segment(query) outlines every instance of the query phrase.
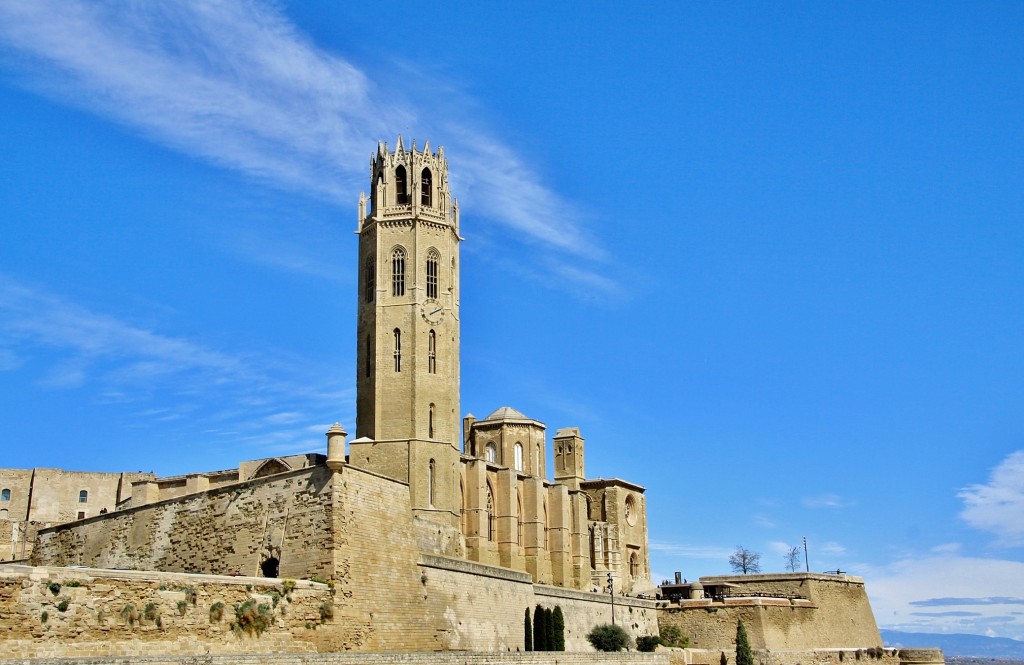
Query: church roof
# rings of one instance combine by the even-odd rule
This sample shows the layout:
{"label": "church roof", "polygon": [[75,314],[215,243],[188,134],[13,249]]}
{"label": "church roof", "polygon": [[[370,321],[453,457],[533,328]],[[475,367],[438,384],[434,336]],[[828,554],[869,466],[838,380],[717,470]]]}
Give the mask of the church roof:
{"label": "church roof", "polygon": [[520,412],[508,406],[502,406],[489,415],[484,420],[529,420],[531,419]]}

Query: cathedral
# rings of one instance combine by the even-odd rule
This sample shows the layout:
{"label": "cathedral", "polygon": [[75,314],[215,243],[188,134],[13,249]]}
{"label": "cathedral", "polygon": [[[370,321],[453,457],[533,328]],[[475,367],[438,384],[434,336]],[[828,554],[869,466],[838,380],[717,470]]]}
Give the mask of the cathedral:
{"label": "cathedral", "polygon": [[[0,470],[3,501],[17,510],[4,512],[3,529],[19,537],[0,539],[5,548],[0,560],[30,559],[36,563],[307,578],[332,574],[307,556],[289,552],[288,516],[273,530],[268,516],[261,542],[249,543],[253,556],[240,565],[215,546],[187,560],[140,554],[149,548],[118,541],[126,530],[112,527],[124,520],[135,522],[144,506],[160,507],[173,525],[184,524],[196,498],[243,485],[316,469],[357,469],[394,482],[408,494],[409,514],[388,517],[408,523],[419,552],[527,573],[535,583],[588,591],[614,587],[617,594],[651,591],[644,487],[618,479],[586,479],[584,467],[585,441],[577,427],[559,428],[549,442],[544,424],[504,405],[483,419],[460,415],[460,315],[459,207],[450,190],[444,149],[406,147],[400,136],[393,150],[381,142],[370,159],[370,194],[359,196],[357,316],[357,410],[355,439],[346,443],[347,434],[337,425],[328,432],[329,452],[242,462],[237,469],[162,478],[57,471]],[[222,516],[186,526],[190,534],[231,529]],[[53,544],[90,540],[88,551]],[[31,538],[40,529],[45,546],[33,552]],[[236,550],[237,543],[225,543],[220,549]],[[83,496],[93,497],[89,504],[75,503]]]}

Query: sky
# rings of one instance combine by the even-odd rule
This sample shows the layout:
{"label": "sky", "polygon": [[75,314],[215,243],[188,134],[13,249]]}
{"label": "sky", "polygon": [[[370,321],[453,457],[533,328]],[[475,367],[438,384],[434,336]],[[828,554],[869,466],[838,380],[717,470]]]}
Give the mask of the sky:
{"label": "sky", "polygon": [[176,473],[232,468],[241,460],[326,449],[324,433],[333,421],[355,431],[356,208],[378,140],[444,146],[462,215],[461,411],[482,417],[507,404],[555,429],[578,426],[586,439],[588,477],[621,477],[646,487],[653,580],[729,573],[728,556],[739,545],[760,553],[763,571],[784,570],[783,551],[807,539],[810,569],[863,575],[880,628],[1024,637],[1024,3],[791,2],[390,3],[10,0],[0,8],[0,467]]}

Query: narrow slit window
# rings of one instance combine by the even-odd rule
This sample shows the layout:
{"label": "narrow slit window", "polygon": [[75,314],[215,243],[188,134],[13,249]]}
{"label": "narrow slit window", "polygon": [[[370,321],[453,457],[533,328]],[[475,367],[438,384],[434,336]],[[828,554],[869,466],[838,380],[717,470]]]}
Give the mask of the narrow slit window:
{"label": "narrow slit window", "polygon": [[435,250],[431,250],[428,255],[426,265],[427,287],[427,298],[438,298],[438,273],[439,255]]}
{"label": "narrow slit window", "polygon": [[406,255],[404,249],[400,247],[394,250],[392,254],[392,296],[405,296],[405,273]]}
{"label": "narrow slit window", "polygon": [[428,168],[424,168],[421,174],[421,205],[426,206],[432,206],[432,174]]}
{"label": "narrow slit window", "polygon": [[432,374],[436,374],[436,335],[434,330],[430,330],[428,336],[428,373]]}
{"label": "narrow slit window", "polygon": [[374,302],[375,288],[375,261],[373,257],[368,257],[365,265],[364,286],[364,300],[366,303],[370,303]]}
{"label": "narrow slit window", "polygon": [[373,354],[372,339],[372,335],[367,335],[365,345],[365,376],[370,378],[372,371],[372,364]]}
{"label": "narrow slit window", "polygon": [[404,205],[409,204],[407,192],[407,176],[405,167],[400,165],[395,169],[396,193],[396,203],[399,205]]}
{"label": "narrow slit window", "polygon": [[427,498],[427,502],[429,506],[433,507],[434,501],[435,466],[435,462],[432,458],[429,463],[428,477]]}
{"label": "narrow slit window", "polygon": [[394,353],[395,371],[400,373],[401,369],[401,331],[397,328],[393,330],[394,340]]}
{"label": "narrow slit window", "polygon": [[428,422],[428,438],[434,439],[434,423],[435,407],[434,403],[429,405]]}

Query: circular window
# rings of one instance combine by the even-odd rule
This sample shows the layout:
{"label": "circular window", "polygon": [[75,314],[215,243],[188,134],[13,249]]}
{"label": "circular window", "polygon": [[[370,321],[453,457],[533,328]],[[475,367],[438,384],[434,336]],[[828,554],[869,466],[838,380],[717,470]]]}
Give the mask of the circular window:
{"label": "circular window", "polygon": [[628,495],[625,500],[624,515],[626,522],[631,526],[635,526],[637,521],[637,509],[635,500],[633,495]]}

